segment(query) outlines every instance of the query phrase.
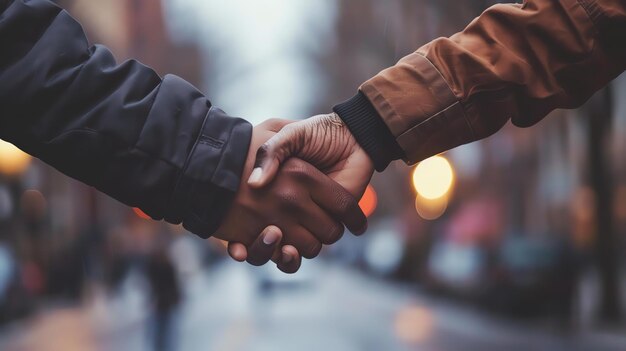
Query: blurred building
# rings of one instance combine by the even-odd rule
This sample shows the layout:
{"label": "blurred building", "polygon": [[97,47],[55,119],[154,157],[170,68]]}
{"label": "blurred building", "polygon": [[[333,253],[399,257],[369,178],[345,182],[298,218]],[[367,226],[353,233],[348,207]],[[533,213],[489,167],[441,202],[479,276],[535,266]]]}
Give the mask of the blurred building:
{"label": "blurred building", "polygon": [[[106,281],[110,273],[103,270],[118,269],[105,266],[125,259],[129,244],[134,247],[130,251],[141,252],[159,232],[167,232],[158,224],[148,222],[137,224],[138,218],[132,209],[89,187],[66,176],[37,160],[9,158],[10,146],[2,146],[3,161],[13,163],[14,167],[4,166],[0,172],[0,212],[4,212],[0,219],[0,248],[9,247],[6,258],[10,264],[5,297],[0,303],[0,323],[28,312],[40,302],[50,298],[60,298],[70,301],[81,298],[91,279]],[[109,47],[119,62],[129,59],[136,59],[156,69],[159,74],[177,74],[200,87],[202,80],[202,58],[196,43],[175,41],[171,37],[165,20],[161,0],[115,0],[111,1],[65,0],[57,2],[81,23],[91,43],[102,44]],[[120,232],[124,232],[124,238],[117,237]]]}
{"label": "blurred building", "polygon": [[168,74],[176,74],[202,89],[202,59],[197,43],[185,42],[174,42],[169,34],[167,24],[164,17],[162,0],[118,0],[104,1],[82,0],[59,0],[60,5],[67,9],[84,27],[91,42],[105,45],[110,48],[119,62],[129,59],[136,59],[153,68],[161,75]]}
{"label": "blurred building", "polygon": [[[458,148],[446,154],[455,170],[456,182],[446,210],[436,221],[426,220],[414,211],[415,195],[411,190],[411,169],[401,164],[391,165],[386,172],[375,176],[373,183],[379,195],[379,206],[371,221],[400,217],[408,251],[399,272],[403,277],[455,288],[455,282],[436,276],[447,269],[452,278],[456,273],[448,270],[460,269],[467,274],[480,274],[477,287],[493,285],[495,290],[506,289],[528,290],[505,304],[513,305],[532,295],[531,288],[515,281],[517,276],[533,277],[540,299],[554,301],[573,300],[585,271],[597,272],[601,278],[599,290],[603,291],[596,304],[597,312],[605,319],[614,319],[622,308],[620,288],[622,260],[618,252],[624,250],[624,164],[623,157],[609,157],[615,153],[623,155],[626,116],[620,96],[626,93],[619,79],[614,85],[612,101],[604,91],[582,109],[570,111],[556,111],[532,129],[520,129],[510,125],[486,140]],[[461,1],[396,0],[383,2],[371,1],[338,1],[334,45],[320,61],[320,65],[327,68],[328,93],[320,101],[319,108],[323,109],[351,96],[362,82],[434,38],[456,33],[495,1]],[[467,256],[467,261],[448,261],[444,256],[433,260],[432,255],[445,255],[447,251],[454,260]],[[489,203],[496,204],[497,211],[486,211]],[[550,286],[557,276],[568,278]],[[472,273],[468,270],[473,264],[481,271]],[[549,258],[544,265],[538,263],[544,255]],[[485,223],[482,227],[473,219],[477,217]],[[542,274],[554,269],[553,276]],[[460,255],[471,251],[477,254]]]}
{"label": "blurred building", "polygon": [[[453,181],[445,192],[444,207],[422,208],[427,202],[415,193],[413,168],[396,161],[384,173],[374,175],[375,201],[371,201],[370,231],[360,239],[347,235],[323,255],[321,269],[301,273],[292,280],[232,265],[218,265],[204,273],[212,280],[181,283],[181,293],[193,306],[186,311],[187,350],[199,345],[241,345],[243,339],[264,349],[287,349],[278,336],[288,335],[297,342],[310,336],[309,349],[405,350],[384,341],[394,340],[394,331],[412,343],[405,349],[413,349],[427,340],[441,340],[434,349],[475,349],[448,334],[456,328],[465,337],[499,340],[516,335],[508,346],[532,341],[524,329],[510,328],[499,320],[485,324],[485,310],[542,322],[548,319],[581,335],[587,330],[571,328],[572,324],[592,329],[619,321],[626,278],[623,274],[626,222],[626,82],[624,76],[578,111],[557,111],[533,128],[521,129],[508,125],[489,139],[458,148],[442,155],[450,163]],[[40,162],[17,154],[11,168],[0,167],[0,323],[28,314],[57,297],[76,302],[90,290],[88,280],[100,280],[113,289],[124,289],[123,279],[130,266],[166,249],[176,252],[172,263],[186,273],[200,270],[203,256],[190,254],[205,247],[191,235],[172,235],[184,230],[141,218],[141,214],[80,183],[72,180]],[[301,38],[288,37],[275,55],[306,56],[292,68],[296,83],[312,72],[321,72],[312,84],[315,97],[309,113],[328,111],[331,106],[352,96],[362,82],[434,38],[454,34],[496,0],[328,0],[330,27],[305,13],[294,21],[305,23]],[[177,74],[204,90],[221,53],[233,45],[233,36],[208,36],[203,16],[215,9],[202,0],[58,0],[83,25],[91,42],[107,45],[119,61],[136,58],[162,74]],[[274,72],[254,52],[239,65],[247,68],[226,79],[215,79],[223,88],[230,87],[237,103],[240,96],[277,85]],[[119,332],[104,343],[141,339],[140,331],[116,325],[127,311],[106,305]],[[173,36],[163,10],[175,3],[184,8],[176,19],[198,38]],[[480,305],[478,317],[469,320],[457,309],[459,301]],[[250,35],[254,25],[243,28],[242,38],[260,45],[270,38],[267,30],[260,36]],[[239,21],[237,5],[218,15],[229,21]],[[344,347],[317,347],[324,334]],[[267,14],[281,11],[281,0],[268,2]],[[428,291],[436,298],[420,307],[414,306],[424,295]],[[284,280],[291,283],[285,291],[266,288]],[[220,63],[243,59],[236,50]],[[77,334],[75,327],[64,327],[64,333]],[[172,236],[185,239],[169,247]],[[277,17],[291,19],[296,10]],[[509,349],[484,345],[476,349]],[[141,347],[109,347],[113,349],[146,349]],[[548,323],[530,323],[543,330]],[[317,267],[318,262],[305,262],[305,267]],[[535,344],[555,345],[540,338]],[[0,153],[7,155],[8,149],[0,143]],[[593,350],[597,348],[547,348]],[[215,56],[203,59],[201,52]],[[290,289],[301,284],[307,289]]]}

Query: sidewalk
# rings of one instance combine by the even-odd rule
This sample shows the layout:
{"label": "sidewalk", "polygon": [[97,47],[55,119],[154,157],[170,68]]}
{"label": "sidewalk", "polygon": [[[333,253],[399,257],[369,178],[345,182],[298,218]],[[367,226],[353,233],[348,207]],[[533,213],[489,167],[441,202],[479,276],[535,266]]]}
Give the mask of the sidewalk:
{"label": "sidewalk", "polygon": [[[262,270],[231,263],[224,264],[211,273],[193,276],[185,282],[187,299],[181,311],[178,326],[177,350],[256,351],[294,350],[305,351],[379,351],[430,350],[443,351],[504,350],[571,351],[626,351],[626,337],[618,334],[589,333],[572,337],[553,334],[528,325],[524,325],[487,315],[475,310],[421,296],[408,288],[372,279],[353,271],[327,264],[307,262],[309,269],[293,281],[281,279],[271,290],[264,282],[273,281],[273,274],[262,274]],[[12,331],[9,344],[0,341],[0,349],[12,351],[64,350],[92,350],[139,351],[148,350],[146,300],[131,280],[123,295],[107,302],[80,309],[50,311]]]}

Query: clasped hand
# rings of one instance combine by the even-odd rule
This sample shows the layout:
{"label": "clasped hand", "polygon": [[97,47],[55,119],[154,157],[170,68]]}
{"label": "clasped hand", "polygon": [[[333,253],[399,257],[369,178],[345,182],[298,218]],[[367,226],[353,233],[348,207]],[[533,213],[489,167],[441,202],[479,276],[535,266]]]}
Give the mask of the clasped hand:
{"label": "clasped hand", "polygon": [[367,227],[367,219],[358,206],[358,202],[371,178],[374,169],[372,162],[336,114],[317,116],[298,122],[277,119],[269,120],[255,127],[239,190],[222,225],[214,236],[229,242],[229,254],[237,261],[245,261],[254,265],[263,265],[271,259],[282,272],[295,273],[301,265],[301,257],[314,258],[320,253],[322,246],[335,243],[343,234],[345,225],[355,236],[364,233]]}

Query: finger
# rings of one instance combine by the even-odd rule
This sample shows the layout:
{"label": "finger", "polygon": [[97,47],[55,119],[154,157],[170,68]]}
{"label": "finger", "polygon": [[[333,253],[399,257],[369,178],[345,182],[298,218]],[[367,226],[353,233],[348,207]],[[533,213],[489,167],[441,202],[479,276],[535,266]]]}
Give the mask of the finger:
{"label": "finger", "polygon": [[257,238],[250,246],[248,250],[247,262],[255,266],[261,266],[268,262],[274,254],[275,249],[279,246],[283,236],[281,229],[275,226],[271,225],[264,229],[262,233]]}
{"label": "finger", "polygon": [[304,258],[312,259],[318,256],[322,248],[322,243],[310,232],[305,228],[299,225],[298,226],[294,226],[285,231],[286,235],[283,244],[293,246]]}
{"label": "finger", "polygon": [[322,243],[326,245],[331,245],[338,241],[342,236],[344,232],[344,225],[340,222],[334,219],[322,209],[314,202],[312,200],[313,206],[306,207],[306,215],[299,218],[300,223],[318,239]]}
{"label": "finger", "polygon": [[315,183],[314,187],[316,191],[312,191],[311,194],[313,201],[330,214],[334,218],[345,224],[349,231],[356,235],[361,235],[367,230],[367,218],[360,208],[356,199],[340,185],[313,167],[308,171]]}
{"label": "finger", "polygon": [[296,120],[292,120],[273,118],[265,121],[259,124],[258,126],[273,132],[277,133],[282,129],[289,124],[297,122]]}
{"label": "finger", "polygon": [[277,268],[283,272],[288,274],[292,274],[297,272],[301,265],[301,257],[297,249],[291,245],[287,245],[282,247],[281,254],[281,260],[277,264]]}
{"label": "finger", "polygon": [[248,180],[248,185],[254,188],[260,188],[270,183],[276,175],[282,162],[292,155],[293,151],[289,152],[288,150],[297,150],[299,147],[297,138],[293,137],[294,133],[287,126],[262,145],[258,150],[256,155],[255,166]]}
{"label": "finger", "polygon": [[275,177],[283,158],[277,156],[278,152],[273,149],[269,144],[264,144],[258,149],[256,157],[255,165],[251,174],[248,180],[248,185],[254,188],[261,188],[271,182]]}
{"label": "finger", "polygon": [[233,242],[229,242],[228,245],[228,253],[232,259],[233,258],[236,261],[241,262],[245,261],[247,257],[247,250],[246,246],[240,243]]}

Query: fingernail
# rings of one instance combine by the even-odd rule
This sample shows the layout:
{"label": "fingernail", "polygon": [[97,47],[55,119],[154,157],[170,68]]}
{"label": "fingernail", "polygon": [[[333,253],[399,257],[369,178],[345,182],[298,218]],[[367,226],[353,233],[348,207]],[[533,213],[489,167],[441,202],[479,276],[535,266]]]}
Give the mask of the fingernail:
{"label": "fingernail", "polygon": [[280,235],[274,230],[270,230],[264,235],[263,239],[263,243],[269,246],[273,245],[274,244],[280,239]]}
{"label": "fingernail", "polygon": [[258,167],[256,168],[254,168],[248,180],[248,183],[257,183],[260,181],[262,174],[262,168]]}
{"label": "fingernail", "polygon": [[293,259],[292,255],[287,252],[286,250],[282,250],[282,263],[284,263],[286,264],[292,261]]}

